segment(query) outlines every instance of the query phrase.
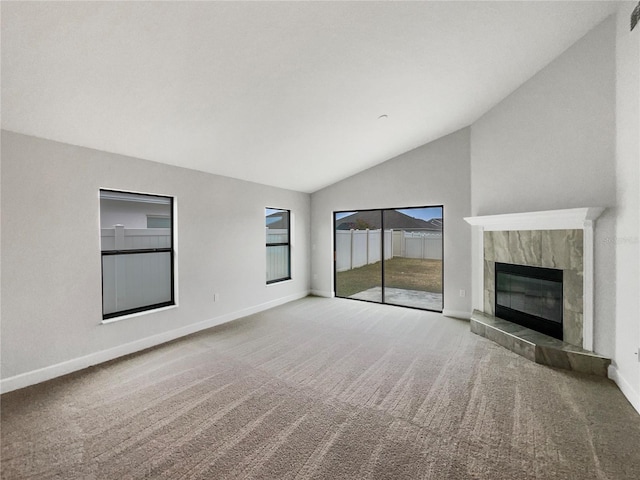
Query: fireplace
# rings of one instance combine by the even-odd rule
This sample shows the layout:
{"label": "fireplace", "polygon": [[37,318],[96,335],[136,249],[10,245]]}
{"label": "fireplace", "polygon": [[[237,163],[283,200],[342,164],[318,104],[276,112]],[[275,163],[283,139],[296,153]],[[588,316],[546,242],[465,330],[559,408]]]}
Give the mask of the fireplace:
{"label": "fireplace", "polygon": [[495,316],[554,337],[563,340],[563,270],[495,262]]}
{"label": "fireplace", "polygon": [[594,207],[561,210],[467,217],[466,221],[473,226],[473,310],[470,323],[470,330],[532,361],[548,366],[603,376],[607,376],[610,359],[594,353],[594,222],[605,209]]}
{"label": "fireplace", "polygon": [[495,263],[506,263],[561,270],[563,295],[562,336],[564,342],[593,352],[594,334],[594,235],[595,221],[605,209],[597,207],[492,215],[464,218],[472,226],[473,252],[473,308],[490,316],[495,316]]}

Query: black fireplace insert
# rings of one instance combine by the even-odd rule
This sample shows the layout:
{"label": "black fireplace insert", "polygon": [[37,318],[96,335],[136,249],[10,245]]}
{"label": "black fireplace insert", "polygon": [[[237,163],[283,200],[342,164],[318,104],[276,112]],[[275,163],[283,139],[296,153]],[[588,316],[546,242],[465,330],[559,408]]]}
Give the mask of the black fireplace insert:
{"label": "black fireplace insert", "polygon": [[559,339],[563,339],[563,270],[500,263],[495,262],[495,312],[496,316]]}

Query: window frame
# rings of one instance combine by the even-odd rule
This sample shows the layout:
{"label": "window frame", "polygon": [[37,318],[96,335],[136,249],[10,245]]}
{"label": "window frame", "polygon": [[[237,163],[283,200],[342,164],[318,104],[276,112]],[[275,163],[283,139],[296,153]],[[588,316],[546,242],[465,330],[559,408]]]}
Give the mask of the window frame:
{"label": "window frame", "polygon": [[[287,246],[287,275],[276,279],[266,280],[266,285],[270,285],[290,280],[292,279],[291,268],[291,210],[287,209],[272,207],[265,207],[265,213],[269,210],[274,210],[283,212],[287,212],[287,242],[266,242],[266,253],[270,247],[276,247]],[[265,214],[265,219],[268,217]],[[264,228],[267,228],[266,223]]]}
{"label": "window frame", "polygon": [[[102,315],[103,321],[134,314],[168,307],[176,305],[175,298],[175,220],[174,210],[175,200],[173,196],[157,194],[153,194],[105,188],[99,188],[99,200],[102,200],[102,192],[118,193],[143,197],[160,197],[169,199],[170,237],[170,247],[140,249],[104,250],[100,244],[101,260],[101,280],[102,302]],[[170,291],[171,297],[168,301],[131,308],[108,313],[104,313],[104,262],[103,260],[105,256],[115,256],[139,254],[151,254],[154,253],[170,253]]]}

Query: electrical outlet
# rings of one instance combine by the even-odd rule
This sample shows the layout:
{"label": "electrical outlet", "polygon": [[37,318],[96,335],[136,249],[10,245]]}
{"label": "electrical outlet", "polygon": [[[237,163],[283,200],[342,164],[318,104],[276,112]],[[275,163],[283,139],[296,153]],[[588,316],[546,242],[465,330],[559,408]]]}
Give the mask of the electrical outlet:
{"label": "electrical outlet", "polygon": [[460,297],[465,297],[466,295],[466,291],[463,289],[461,289],[459,293]]}

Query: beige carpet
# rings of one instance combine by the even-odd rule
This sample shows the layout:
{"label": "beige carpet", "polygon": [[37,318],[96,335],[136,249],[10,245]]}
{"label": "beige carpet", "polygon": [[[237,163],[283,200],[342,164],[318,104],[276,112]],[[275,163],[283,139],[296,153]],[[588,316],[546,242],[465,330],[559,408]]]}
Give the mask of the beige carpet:
{"label": "beige carpet", "polygon": [[309,297],[145,352],[60,379],[1,396],[2,478],[119,479],[137,478],[268,479],[573,479],[640,479],[640,418],[611,381],[538,366],[470,332],[468,322],[446,318],[434,313],[347,300]]}

